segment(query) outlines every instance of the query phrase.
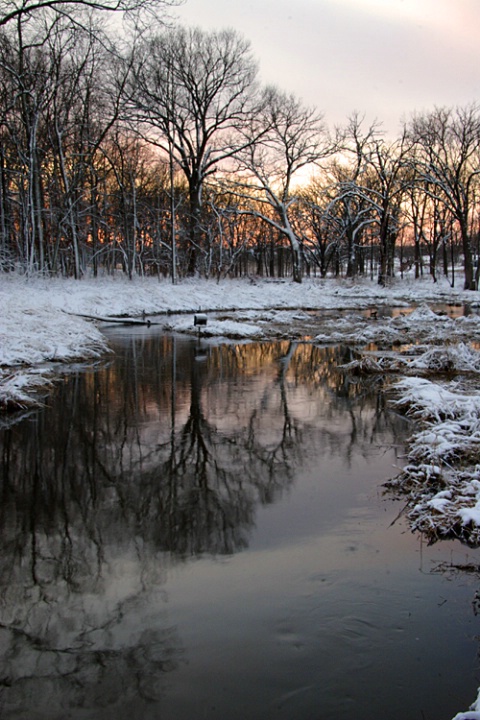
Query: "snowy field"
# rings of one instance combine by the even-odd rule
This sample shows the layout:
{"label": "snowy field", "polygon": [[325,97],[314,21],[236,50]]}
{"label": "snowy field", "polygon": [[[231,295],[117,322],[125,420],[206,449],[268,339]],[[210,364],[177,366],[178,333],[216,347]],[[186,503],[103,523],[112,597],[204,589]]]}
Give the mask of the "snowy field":
{"label": "snowy field", "polygon": [[[109,353],[108,344],[101,330],[108,318],[126,317],[151,322],[173,332],[196,333],[192,317],[199,312],[209,313],[207,327],[201,330],[210,336],[250,339],[288,337],[293,339],[306,338],[317,344],[345,343],[358,349],[358,359],[343,370],[347,372],[386,374],[393,379],[389,396],[391,405],[412,418],[412,434],[405,466],[388,484],[388,490],[405,496],[407,517],[412,528],[424,533],[430,541],[451,536],[474,545],[480,544],[480,316],[474,310],[480,307],[480,294],[450,288],[447,282],[407,279],[394,281],[385,289],[370,281],[307,280],[300,285],[287,281],[248,280],[219,282],[187,279],[174,286],[169,282],[152,279],[43,280],[4,275],[0,281],[0,406],[4,420],[13,419],[10,410],[27,409],[43,398],[62,367],[66,373],[73,363],[96,363]],[[440,312],[437,307],[466,304],[475,312],[468,315]],[[480,720],[480,696],[470,711],[457,715],[455,720]],[[384,308],[397,308],[395,316],[388,315]],[[311,310],[330,311],[312,317]]]}

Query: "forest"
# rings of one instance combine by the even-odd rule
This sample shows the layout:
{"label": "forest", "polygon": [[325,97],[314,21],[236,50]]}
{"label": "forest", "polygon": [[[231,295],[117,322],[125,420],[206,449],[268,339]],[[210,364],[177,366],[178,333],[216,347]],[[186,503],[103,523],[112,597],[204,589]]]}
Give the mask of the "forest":
{"label": "forest", "polygon": [[206,31],[171,23],[166,12],[176,0],[37,0],[0,0],[0,261],[1,272],[78,278],[118,273],[176,279],[188,276],[216,278],[252,276],[289,278],[300,283],[304,277],[370,277],[383,286],[396,274],[447,276],[452,287],[461,283],[466,290],[478,290],[480,222],[480,108],[475,102],[463,107],[436,107],[408,118],[395,138],[386,137],[380,120],[368,125],[361,114],[353,111],[342,127],[329,127],[328,119],[318,108],[305,106],[300,98],[277,87],[263,85],[249,41],[233,30]]}

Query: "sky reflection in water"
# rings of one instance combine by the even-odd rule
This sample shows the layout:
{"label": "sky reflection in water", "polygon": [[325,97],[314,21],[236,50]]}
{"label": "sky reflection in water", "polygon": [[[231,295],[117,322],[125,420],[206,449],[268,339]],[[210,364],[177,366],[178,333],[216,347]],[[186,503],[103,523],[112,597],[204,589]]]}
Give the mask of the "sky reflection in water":
{"label": "sky reflection in water", "polygon": [[141,329],[110,331],[116,357],[97,373],[73,373],[55,392],[47,409],[1,433],[2,457],[0,663],[0,710],[3,718],[111,718],[183,720],[194,718],[291,719],[370,718],[447,720],[474,700],[478,622],[470,607],[475,581],[433,572],[440,561],[475,562],[476,552],[449,543],[426,548],[395,519],[401,505],[383,497],[380,484],[394,473],[407,427],[403,419],[388,411],[378,380],[365,384],[336,372],[337,365],[350,360],[348,348],[319,349],[307,344],[273,343],[210,345],[200,341],[162,337]]}

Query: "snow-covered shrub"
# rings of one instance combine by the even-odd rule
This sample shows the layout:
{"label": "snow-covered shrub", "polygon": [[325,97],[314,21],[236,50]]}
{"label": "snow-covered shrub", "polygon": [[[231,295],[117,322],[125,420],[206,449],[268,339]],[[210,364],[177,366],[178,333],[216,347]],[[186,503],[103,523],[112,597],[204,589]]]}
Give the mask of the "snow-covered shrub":
{"label": "snow-covered shrub", "polygon": [[419,429],[411,439],[408,462],[398,477],[387,483],[387,487],[399,491],[408,497],[408,518],[413,529],[424,532],[431,541],[447,537],[456,537],[472,545],[480,545],[480,437],[480,394],[470,395],[452,390],[423,378],[411,377],[399,381],[395,387],[398,397],[395,403],[417,421]]}

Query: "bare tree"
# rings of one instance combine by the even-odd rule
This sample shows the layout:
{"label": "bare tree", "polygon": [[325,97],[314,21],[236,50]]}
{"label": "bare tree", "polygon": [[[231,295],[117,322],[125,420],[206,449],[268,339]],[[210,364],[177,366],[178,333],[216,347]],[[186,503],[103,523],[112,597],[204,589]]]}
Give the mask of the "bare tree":
{"label": "bare tree", "polygon": [[257,68],[251,54],[249,43],[231,30],[207,33],[199,29],[187,29],[179,27],[151,38],[133,61],[134,68],[130,106],[134,119],[146,127],[147,137],[172,158],[184,174],[188,184],[191,219],[189,273],[194,272],[197,250],[202,246],[201,231],[202,194],[206,179],[215,172],[219,164],[237,154],[243,141],[238,131],[250,115],[255,94]]}
{"label": "bare tree", "polygon": [[403,197],[411,179],[409,173],[411,166],[409,152],[410,146],[404,134],[398,141],[386,142],[376,123],[363,131],[361,118],[355,114],[350,118],[341,143],[341,160],[333,165],[331,175],[334,182],[331,191],[333,195],[329,208],[331,218],[337,223],[340,237],[345,241],[348,255],[347,272],[352,276],[356,265],[359,240],[363,233],[374,234],[378,244],[379,265],[378,270],[378,283],[384,285],[388,277],[393,276],[395,246],[401,225]]}
{"label": "bare tree", "polygon": [[306,256],[311,264],[319,270],[321,277],[325,278],[335,259],[335,269],[339,274],[340,270],[339,256],[342,238],[338,231],[338,226],[332,216],[331,209],[332,196],[328,177],[323,176],[314,178],[308,186],[302,190],[302,196],[303,214],[305,218],[306,228],[304,235],[304,247]]}
{"label": "bare tree", "polygon": [[408,173],[408,144],[404,136],[399,140],[388,144],[382,140],[376,140],[367,155],[367,179],[366,186],[360,190],[369,200],[372,208],[377,229],[379,250],[379,260],[378,283],[383,286],[386,282],[388,277],[392,277],[394,273],[394,260],[395,246],[400,228],[402,212],[402,203],[405,192],[410,180]]}
{"label": "bare tree", "polygon": [[11,22],[30,17],[43,11],[53,10],[60,15],[69,17],[78,10],[96,10],[123,13],[128,13],[155,10],[161,7],[178,4],[178,0],[0,0],[0,27],[6,25]]}
{"label": "bare tree", "polygon": [[370,200],[365,194],[358,191],[364,181],[368,160],[368,152],[375,140],[379,140],[381,136],[378,124],[374,123],[365,129],[363,117],[354,112],[349,119],[345,130],[339,131],[340,159],[335,157],[329,169],[330,186],[328,193],[330,200],[327,206],[325,216],[326,220],[336,230],[336,234],[341,242],[343,252],[346,256],[346,277],[354,277],[362,260],[360,252],[366,229],[376,221]]}
{"label": "bare tree", "polygon": [[432,112],[414,117],[408,127],[408,134],[416,145],[416,165],[419,178],[423,184],[423,191],[436,200],[441,199],[457,223],[460,230],[464,260],[464,289],[476,290],[478,280],[475,276],[472,244],[471,221],[475,208],[476,188],[480,171],[480,108],[474,104],[463,108],[437,108]]}
{"label": "bare tree", "polygon": [[[317,163],[331,152],[332,148],[321,115],[313,108],[305,108],[294,95],[289,95],[273,87],[267,87],[264,92],[262,111],[257,116],[251,126],[245,147],[238,160],[239,181],[234,181],[235,192],[251,200],[252,206],[247,212],[262,219],[277,230],[280,236],[287,240],[291,252],[294,282],[302,282],[302,252],[301,241],[292,224],[292,209],[299,201],[300,196],[295,190],[294,183],[301,171],[308,166]],[[259,203],[263,206],[263,210],[258,210]]]}
{"label": "bare tree", "polygon": [[111,65],[111,54],[101,28],[93,17],[81,27],[58,17],[55,22],[15,23],[0,35],[0,83],[2,90],[2,114],[5,148],[13,148],[8,167],[10,187],[2,187],[2,199],[18,195],[17,207],[10,205],[10,211],[16,214],[18,222],[8,222],[20,239],[21,257],[28,271],[57,271],[62,252],[76,278],[84,273],[84,256],[89,242],[95,245],[98,234],[96,226],[96,184],[94,162],[100,145],[115,122],[118,112],[118,97],[110,91],[109,76]]}
{"label": "bare tree", "polygon": [[18,200],[16,211],[18,247],[28,270],[43,269],[45,252],[44,211],[44,179],[42,175],[42,164],[46,156],[44,114],[52,95],[53,81],[49,61],[42,49],[44,36],[25,34],[23,26],[20,22],[15,25],[16,32],[8,35],[2,33],[0,40],[0,80],[2,91],[2,120],[5,148],[9,147],[14,151],[10,154],[8,170],[12,178],[15,174],[14,193]]}

